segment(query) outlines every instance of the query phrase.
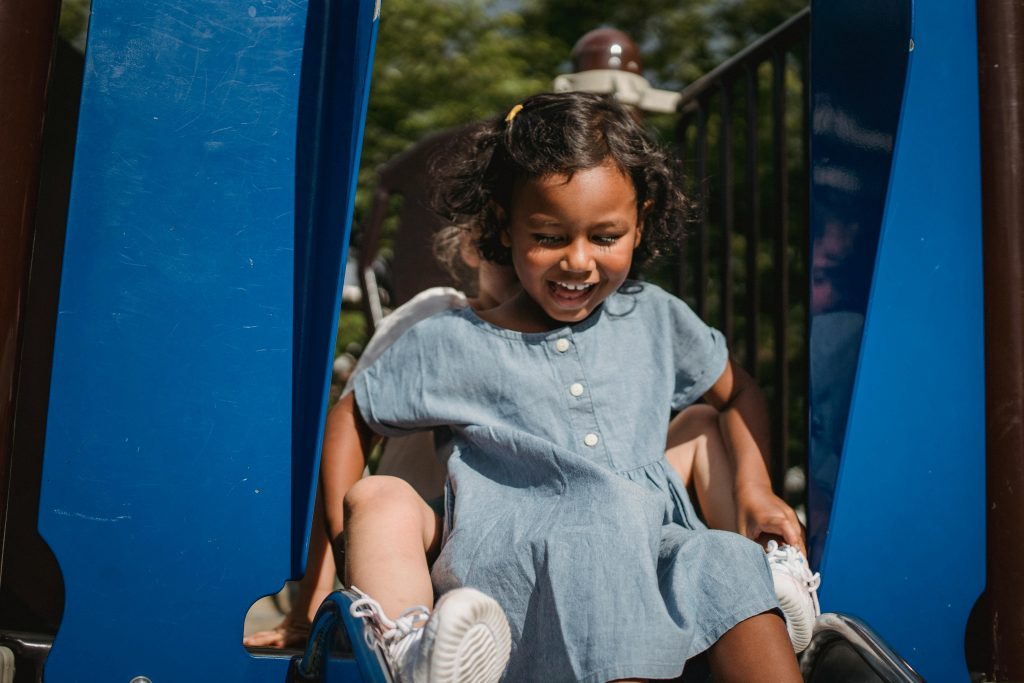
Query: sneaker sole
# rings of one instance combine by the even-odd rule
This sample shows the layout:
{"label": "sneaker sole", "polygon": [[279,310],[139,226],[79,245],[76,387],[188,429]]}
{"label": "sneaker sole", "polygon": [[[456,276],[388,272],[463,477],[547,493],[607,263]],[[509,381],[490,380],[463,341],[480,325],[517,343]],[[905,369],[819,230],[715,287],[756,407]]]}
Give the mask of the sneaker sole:
{"label": "sneaker sole", "polygon": [[776,596],[782,610],[795,653],[801,653],[810,643],[816,618],[812,601],[805,591],[793,577],[773,573]]}
{"label": "sneaker sole", "polygon": [[418,667],[415,683],[497,683],[503,674],[509,658],[511,638],[507,620],[500,606],[490,597],[472,588],[461,588],[443,595],[437,603],[424,635],[424,645],[431,654],[425,668]]}

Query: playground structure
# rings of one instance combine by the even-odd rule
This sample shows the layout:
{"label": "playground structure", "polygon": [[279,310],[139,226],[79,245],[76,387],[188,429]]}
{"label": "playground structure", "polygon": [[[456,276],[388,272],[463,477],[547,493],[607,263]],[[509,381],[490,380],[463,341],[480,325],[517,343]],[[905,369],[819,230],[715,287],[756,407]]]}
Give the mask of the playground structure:
{"label": "playground structure", "polygon": [[[37,265],[61,262],[53,244],[31,236],[40,161],[39,139],[54,6],[25,9],[20,25],[36,26],[26,58],[36,76],[26,80],[20,134],[3,136],[3,170],[20,178],[18,200],[4,202],[4,322],[3,379],[14,398],[2,404],[5,524],[0,594],[40,605],[60,622],[54,642],[0,616],[0,636],[16,647],[26,669],[47,652],[46,680],[281,680],[302,674],[288,656],[253,656],[240,646],[240,624],[252,600],[302,572],[359,149],[378,8],[367,0],[273,6],[210,2],[193,7],[95,0],[77,126],[59,295],[42,287]],[[811,538],[824,579],[822,606],[869,625],[859,657],[880,678],[907,663],[928,681],[965,680],[970,669],[1007,681],[1024,677],[1024,630],[1018,578],[1021,505],[1021,387],[1019,191],[1020,120],[1000,113],[1019,99],[1019,82],[991,66],[1011,64],[1020,46],[1005,38],[1022,15],[1007,2],[970,5],[833,2],[815,2],[801,21],[810,29],[810,216],[805,259],[837,238],[857,256],[833,255],[830,285],[858,304],[816,308],[809,290]],[[713,99],[734,106],[733,86],[767,56],[780,79],[779,60],[767,42],[750,47],[746,72],[725,66],[683,92],[683,123],[693,121],[696,162]],[[56,560],[64,596],[25,591],[22,541],[37,527]],[[808,677],[828,681],[830,643],[853,643],[859,625],[839,618],[824,624]],[[327,657],[326,680],[361,680],[349,657]],[[43,452],[41,420],[45,419],[45,454],[36,492],[18,488]],[[51,366],[37,329],[56,319]],[[39,520],[23,516],[36,495]],[[986,419],[989,477],[986,520]],[[975,607],[987,579],[988,600]]]}

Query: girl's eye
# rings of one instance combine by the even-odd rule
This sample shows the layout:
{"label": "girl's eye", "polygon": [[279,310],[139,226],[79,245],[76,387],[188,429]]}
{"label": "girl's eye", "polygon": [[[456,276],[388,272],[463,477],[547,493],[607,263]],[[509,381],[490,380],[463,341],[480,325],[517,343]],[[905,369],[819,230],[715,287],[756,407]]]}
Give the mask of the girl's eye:
{"label": "girl's eye", "polygon": [[614,234],[612,235],[597,235],[591,238],[597,244],[603,246],[610,246],[615,244],[621,237],[621,235]]}
{"label": "girl's eye", "polygon": [[552,246],[560,243],[562,239],[561,236],[545,234],[534,234],[532,237],[537,244],[543,246]]}

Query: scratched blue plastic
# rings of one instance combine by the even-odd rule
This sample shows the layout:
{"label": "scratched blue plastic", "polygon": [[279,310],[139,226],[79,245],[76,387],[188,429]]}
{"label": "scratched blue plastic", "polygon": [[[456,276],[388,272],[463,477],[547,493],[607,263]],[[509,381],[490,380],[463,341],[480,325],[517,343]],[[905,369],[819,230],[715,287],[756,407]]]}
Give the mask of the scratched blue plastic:
{"label": "scratched blue plastic", "polygon": [[930,682],[968,681],[963,642],[967,616],[983,586],[985,574],[984,479],[985,466],[982,277],[975,15],[972,3],[915,2],[910,32],[913,40],[887,198],[830,527],[821,569],[823,575],[822,608],[860,616]]}
{"label": "scratched blue plastic", "polygon": [[256,597],[275,591],[301,567],[319,437],[314,424],[322,417],[376,26],[374,0],[314,0],[308,7],[313,39],[307,46],[307,2],[208,0],[93,0],[68,222],[45,450],[40,526],[62,569],[67,593],[63,619],[45,669],[48,681],[128,681],[139,675],[158,681],[284,680],[287,659],[251,657],[241,646],[243,618]]}

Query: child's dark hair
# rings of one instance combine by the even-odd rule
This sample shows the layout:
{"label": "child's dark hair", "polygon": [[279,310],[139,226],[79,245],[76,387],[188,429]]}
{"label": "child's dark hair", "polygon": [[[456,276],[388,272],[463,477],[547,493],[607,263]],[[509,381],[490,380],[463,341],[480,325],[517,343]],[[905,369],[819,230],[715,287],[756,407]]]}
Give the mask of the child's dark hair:
{"label": "child's dark hair", "polygon": [[438,230],[433,237],[432,248],[435,259],[442,268],[451,278],[453,284],[468,296],[473,297],[477,296],[478,290],[478,269],[466,263],[463,257],[464,240],[471,229],[465,226],[455,225],[448,225]]}
{"label": "child's dark hair", "polygon": [[611,161],[634,183],[638,215],[648,206],[643,226],[643,238],[634,255],[634,268],[672,249],[680,238],[687,215],[688,203],[682,192],[682,181],[666,154],[652,142],[640,123],[612,97],[582,92],[532,95],[508,114],[474,128],[459,149],[434,166],[438,179],[438,212],[454,222],[478,226],[480,252],[485,259],[502,264],[510,264],[510,252],[500,241],[503,226],[496,205],[508,216],[513,190],[521,181],[551,175],[569,175]]}

